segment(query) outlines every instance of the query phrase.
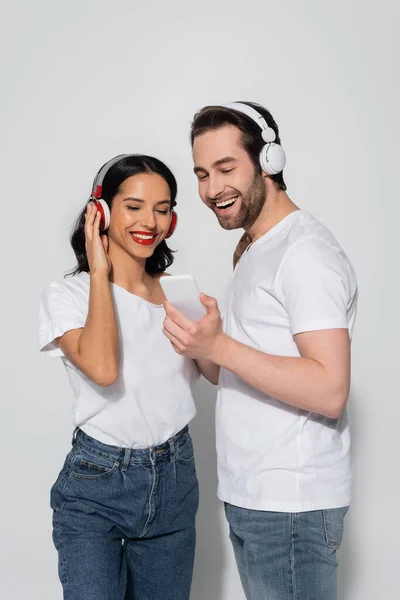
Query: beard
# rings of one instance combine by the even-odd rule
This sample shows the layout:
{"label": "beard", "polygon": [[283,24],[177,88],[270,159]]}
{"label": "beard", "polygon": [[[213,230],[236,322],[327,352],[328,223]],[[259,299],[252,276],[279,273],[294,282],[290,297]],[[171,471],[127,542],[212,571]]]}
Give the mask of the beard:
{"label": "beard", "polygon": [[256,173],[248,189],[243,193],[236,189],[232,188],[241,199],[241,205],[238,214],[234,216],[224,218],[224,215],[216,214],[221,227],[227,230],[242,228],[249,228],[256,220],[260,214],[263,208],[267,198],[267,192],[263,177],[260,173]]}

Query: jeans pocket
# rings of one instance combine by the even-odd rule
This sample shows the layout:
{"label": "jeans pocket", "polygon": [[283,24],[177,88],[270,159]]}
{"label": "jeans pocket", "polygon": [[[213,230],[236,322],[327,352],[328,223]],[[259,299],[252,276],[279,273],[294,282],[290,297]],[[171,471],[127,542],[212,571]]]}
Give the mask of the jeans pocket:
{"label": "jeans pocket", "polygon": [[337,548],[340,546],[342,540],[344,528],[344,519],[349,507],[345,507],[332,509],[326,509],[322,510],[323,519],[325,536],[326,543],[330,546]]}
{"label": "jeans pocket", "polygon": [[119,466],[119,462],[90,452],[81,448],[79,452],[74,457],[70,464],[69,477],[80,480],[88,480],[92,481],[102,479],[112,474]]}
{"label": "jeans pocket", "polygon": [[189,433],[186,434],[176,442],[176,449],[175,453],[177,462],[182,462],[180,463],[186,464],[194,462],[194,450],[193,443],[191,437]]}
{"label": "jeans pocket", "polygon": [[65,485],[68,479],[71,465],[78,451],[75,443],[72,448],[66,457],[62,468],[55,482],[51,488],[50,493],[50,504],[51,508],[55,511],[59,511],[64,507],[66,500],[63,491]]}

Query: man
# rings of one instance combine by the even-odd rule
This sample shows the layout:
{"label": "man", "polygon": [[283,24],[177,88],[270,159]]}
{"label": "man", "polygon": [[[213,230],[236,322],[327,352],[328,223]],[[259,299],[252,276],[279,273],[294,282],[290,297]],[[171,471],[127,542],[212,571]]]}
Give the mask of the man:
{"label": "man", "polygon": [[349,452],[349,433],[345,408],[350,387],[350,341],[356,313],[357,285],[353,268],[332,234],[310,214],[299,209],[288,196],[282,173],[285,159],[276,122],[266,108],[250,103],[235,103],[230,105],[206,107],[196,114],[192,126],[193,158],[201,199],[215,213],[223,229],[243,228],[245,232],[235,252],[236,266],[227,302],[223,326],[216,300],[201,295],[208,314],[195,324],[166,303],[165,331],[178,353],[196,358],[205,377],[219,385],[217,406],[218,496],[224,502],[240,577],[248,600],[333,600],[336,596],[336,552],[342,540],[344,518],[351,497],[351,468]]}

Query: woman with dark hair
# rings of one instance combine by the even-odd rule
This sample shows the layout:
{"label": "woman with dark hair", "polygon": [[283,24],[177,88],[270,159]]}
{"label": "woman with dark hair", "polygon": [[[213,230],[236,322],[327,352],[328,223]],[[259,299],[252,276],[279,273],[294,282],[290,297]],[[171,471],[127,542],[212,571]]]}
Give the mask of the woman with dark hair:
{"label": "woman with dark hair", "polygon": [[158,279],[174,259],[164,239],[172,235],[176,222],[174,210],[177,188],[174,176],[164,164],[155,158],[139,155],[123,155],[108,162],[96,176],[90,201],[78,218],[71,239],[78,265],[70,276],[50,284],[44,291],[40,306],[40,348],[47,355],[62,357],[74,394],[73,416],[75,427],[71,449],[51,493],[53,516],[53,539],[59,555],[59,574],[66,600],[122,600],[127,597],[137,600],[189,599],[195,544],[195,519],[198,503],[198,486],[188,425],[196,413],[191,388],[198,372],[194,362],[175,353],[168,339],[163,335],[164,295]]}

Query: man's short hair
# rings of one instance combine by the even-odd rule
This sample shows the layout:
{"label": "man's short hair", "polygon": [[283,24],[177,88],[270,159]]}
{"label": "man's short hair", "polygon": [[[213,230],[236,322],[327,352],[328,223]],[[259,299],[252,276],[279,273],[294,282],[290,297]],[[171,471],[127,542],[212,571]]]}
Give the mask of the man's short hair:
{"label": "man's short hair", "polygon": [[[190,137],[192,147],[194,142],[195,138],[209,131],[216,130],[227,125],[232,125],[240,129],[242,146],[247,152],[257,172],[262,173],[259,158],[261,150],[265,143],[262,137],[260,128],[251,118],[244,114],[226,107],[217,106],[207,106],[203,108],[195,114],[191,127],[191,132]],[[271,113],[265,108],[255,103],[241,101],[241,103],[246,104],[254,109],[262,115],[268,126],[272,128],[276,135],[276,143],[280,143],[279,129]],[[287,189],[282,172],[269,177],[284,191]]]}

